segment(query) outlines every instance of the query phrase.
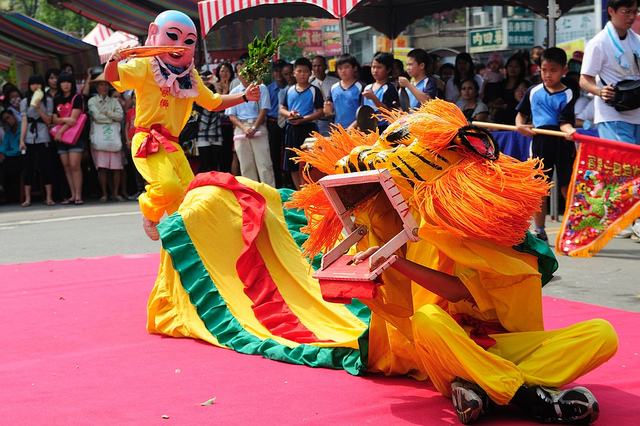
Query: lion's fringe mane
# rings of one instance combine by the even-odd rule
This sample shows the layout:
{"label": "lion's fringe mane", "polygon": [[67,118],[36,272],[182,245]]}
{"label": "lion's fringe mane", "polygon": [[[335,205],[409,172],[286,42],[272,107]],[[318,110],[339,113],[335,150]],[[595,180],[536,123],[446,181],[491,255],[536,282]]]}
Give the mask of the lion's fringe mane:
{"label": "lion's fringe mane", "polygon": [[[521,162],[503,154],[495,161],[488,160],[460,145],[456,145],[466,158],[449,168],[434,181],[416,182],[413,195],[406,201],[418,210],[423,219],[420,224],[421,230],[432,231],[441,229],[461,238],[482,239],[503,245],[512,246],[522,241],[529,226],[532,214],[539,209],[542,197],[548,194],[551,184],[545,181],[542,162],[536,158]],[[333,129],[330,139],[314,134],[317,140],[313,151],[295,150],[299,162],[306,162],[304,172],[307,183],[301,190],[294,193],[286,207],[304,209],[309,224],[300,230],[310,235],[303,247],[303,256],[310,258],[331,249],[341,237],[342,224],[318,183],[310,180],[308,173],[310,165],[327,174],[337,174],[335,164],[355,147],[374,145],[380,136],[376,133],[348,132],[339,125]],[[453,104],[437,99],[425,104],[415,112],[434,115],[432,120],[416,122],[409,127],[411,133],[436,153],[453,145],[459,128],[468,125],[460,110]],[[406,113],[394,112],[385,117],[391,122],[404,117]]]}

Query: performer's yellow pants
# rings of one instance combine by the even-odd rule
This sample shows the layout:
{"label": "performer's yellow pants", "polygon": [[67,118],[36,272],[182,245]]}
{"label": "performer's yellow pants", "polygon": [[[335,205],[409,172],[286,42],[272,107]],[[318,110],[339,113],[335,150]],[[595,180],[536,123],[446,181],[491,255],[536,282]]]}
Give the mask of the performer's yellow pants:
{"label": "performer's yellow pants", "polygon": [[[143,215],[150,220],[158,222],[166,212],[168,216],[177,211],[184,197],[186,189],[194,177],[191,167],[180,145],[172,142],[178,151],[168,153],[161,144],[158,152],[149,155],[145,158],[133,157],[135,166],[147,183],[146,188],[146,193],[140,195],[139,202]],[[147,134],[143,132],[135,134],[132,145],[132,153],[137,152],[140,142]]]}
{"label": "performer's yellow pants", "polygon": [[413,329],[415,346],[424,368],[437,389],[445,396],[451,397],[451,382],[457,377],[476,383],[487,392],[491,399],[501,405],[507,405],[522,384],[558,387],[564,386],[610,359],[617,352],[618,340],[614,328],[605,320],[595,319],[575,324],[560,330],[531,332],[521,332],[490,335],[497,343],[486,351],[470,339],[465,331],[453,318],[437,305],[425,305],[416,312],[413,319]]}

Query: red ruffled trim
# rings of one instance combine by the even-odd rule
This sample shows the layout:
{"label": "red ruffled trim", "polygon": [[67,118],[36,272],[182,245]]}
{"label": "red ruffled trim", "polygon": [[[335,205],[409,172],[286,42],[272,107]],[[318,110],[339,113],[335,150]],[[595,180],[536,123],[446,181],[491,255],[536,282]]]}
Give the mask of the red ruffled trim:
{"label": "red ruffled trim", "polygon": [[286,303],[271,276],[260,253],[255,244],[255,240],[261,229],[266,210],[266,201],[263,196],[249,187],[237,181],[234,176],[226,173],[212,172],[198,174],[192,181],[187,190],[202,186],[218,186],[232,191],[236,197],[242,209],[242,236],[244,245],[236,264],[237,273],[245,286],[244,292],[253,302],[252,308],[256,319],[274,335],[299,343],[330,342],[332,340],[321,340],[303,324]]}

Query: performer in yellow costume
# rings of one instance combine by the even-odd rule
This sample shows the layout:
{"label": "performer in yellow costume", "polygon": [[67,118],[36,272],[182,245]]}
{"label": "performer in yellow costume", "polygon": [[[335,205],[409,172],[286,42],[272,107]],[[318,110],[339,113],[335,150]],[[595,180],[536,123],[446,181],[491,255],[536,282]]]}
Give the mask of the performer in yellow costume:
{"label": "performer in yellow costume", "polygon": [[[521,162],[498,153],[488,132],[467,126],[464,116],[454,105],[435,99],[410,116],[390,116],[391,125],[381,137],[335,129],[330,140],[320,137],[313,151],[299,152],[300,159],[329,175],[381,168],[388,169],[419,223],[419,242],[410,242],[396,253],[400,259],[383,273],[383,283],[374,299],[356,301],[348,306],[323,302],[321,286],[310,276],[309,264],[297,254],[299,241],[307,259],[329,250],[340,238],[342,225],[318,184],[311,182],[293,195],[229,175],[212,173],[195,179],[180,209],[158,228],[170,258],[164,257],[149,304],[148,331],[175,336],[190,336],[242,352],[294,363],[344,369],[356,375],[365,371],[412,375],[420,379],[429,378],[443,395],[451,397],[461,423],[472,423],[493,405],[515,404],[538,421],[589,425],[598,418],[599,408],[596,399],[585,387],[557,390],[611,358],[617,350],[617,335],[610,324],[598,318],[558,330],[544,331],[541,288],[558,266],[550,249],[527,232],[533,212],[548,189],[539,160]],[[355,223],[365,225],[369,232],[358,244],[358,261],[367,257],[369,247],[381,245],[399,232],[401,222],[386,197],[378,194],[355,211]],[[294,217],[293,208],[303,208],[307,221]],[[370,308],[370,317],[365,316],[361,303]],[[279,198],[289,203],[280,208]]]}
{"label": "performer in yellow costume", "polygon": [[175,212],[183,199],[184,192],[194,176],[187,160],[178,142],[178,136],[189,118],[194,101],[208,110],[221,110],[243,102],[260,100],[260,92],[258,86],[250,85],[244,93],[233,95],[217,95],[205,86],[195,69],[193,59],[197,35],[195,26],[189,17],[181,12],[169,10],[159,14],[150,25],[146,46],[179,47],[181,51],[158,54],[152,57],[135,58],[122,65],[117,65],[123,58],[122,49],[116,49],[105,68],[105,77],[119,91],[134,89],[136,94],[136,133],[132,141],[132,150],[136,167],[147,183],[146,190],[139,198],[145,232],[153,240],[159,239],[156,227],[163,215]]}

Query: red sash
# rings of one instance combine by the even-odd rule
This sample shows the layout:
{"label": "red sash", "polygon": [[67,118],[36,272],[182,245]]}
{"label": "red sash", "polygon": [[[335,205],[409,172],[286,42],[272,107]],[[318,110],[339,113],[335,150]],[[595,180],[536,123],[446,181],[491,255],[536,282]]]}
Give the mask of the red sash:
{"label": "red sash", "polygon": [[451,314],[452,318],[462,327],[467,326],[472,326],[469,337],[477,344],[486,350],[496,343],[495,339],[491,338],[488,334],[497,334],[506,333],[507,331],[501,324],[492,322],[484,321],[473,317],[467,314],[459,313],[455,314]]}
{"label": "red sash", "polygon": [[153,124],[150,129],[136,127],[135,133],[145,132],[149,134],[147,136],[142,142],[139,148],[135,154],[135,157],[140,158],[145,158],[150,154],[157,153],[161,144],[167,152],[174,152],[178,149],[170,142],[178,142],[178,137],[173,136],[162,124]]}

